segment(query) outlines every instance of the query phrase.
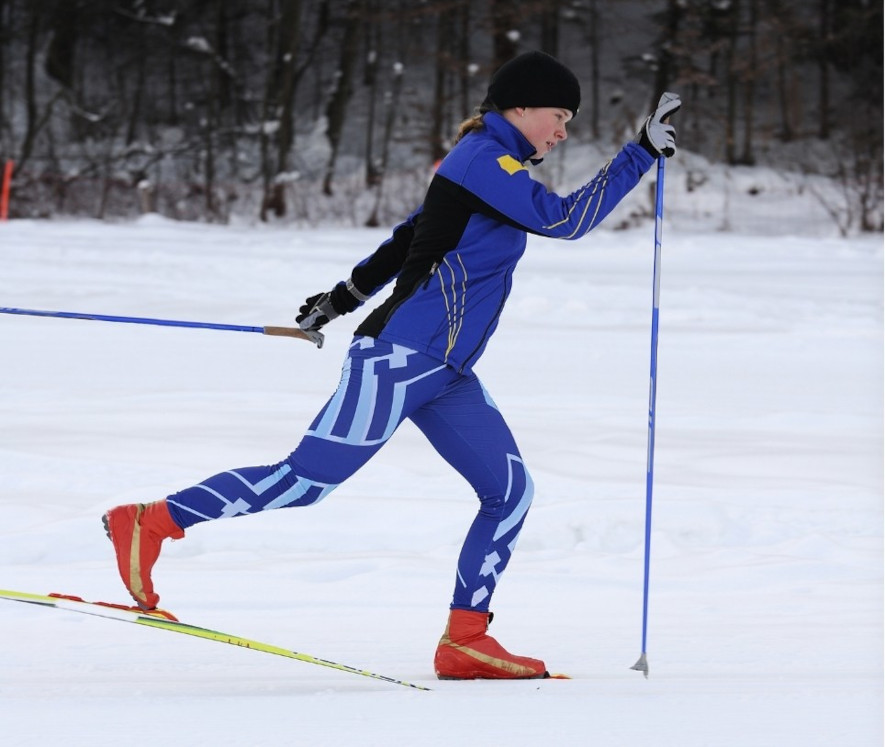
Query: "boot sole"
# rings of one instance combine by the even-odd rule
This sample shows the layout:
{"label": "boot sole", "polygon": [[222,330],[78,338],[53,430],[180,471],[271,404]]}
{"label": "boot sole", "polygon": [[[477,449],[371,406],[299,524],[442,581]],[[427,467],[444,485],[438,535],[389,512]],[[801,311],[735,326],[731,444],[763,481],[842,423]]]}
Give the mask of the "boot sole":
{"label": "boot sole", "polygon": [[437,679],[444,681],[453,681],[488,680],[502,681],[511,680],[526,680],[547,679],[553,677],[547,670],[544,673],[526,677],[489,677],[485,676],[467,677],[462,677],[443,675],[437,675]]}

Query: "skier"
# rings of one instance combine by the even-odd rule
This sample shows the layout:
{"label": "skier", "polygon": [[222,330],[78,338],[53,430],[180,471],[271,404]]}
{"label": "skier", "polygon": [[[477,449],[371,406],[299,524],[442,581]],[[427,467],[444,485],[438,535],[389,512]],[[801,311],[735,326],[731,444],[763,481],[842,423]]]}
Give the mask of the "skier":
{"label": "skier", "polygon": [[580,85],[575,75],[555,58],[540,52],[526,52],[503,65],[491,78],[487,94],[476,114],[461,125],[454,148],[442,161],[429,186],[422,206],[395,228],[391,236],[330,291],[309,297],[296,317],[301,329],[317,337],[328,322],[357,308],[395,279],[392,294],[359,325],[344,362],[340,383],[293,452],[278,464],[225,471],[157,502],[117,506],[102,517],[124,584],[139,606],[152,610],[159,601],[150,577],[164,538],[181,539],[187,529],[201,522],[280,508],[315,505],[370,459],[406,418],[413,422],[442,457],[467,480],[479,497],[479,509],[460,552],[448,622],[435,653],[434,668],[439,679],[523,679],[549,676],[544,661],[511,654],[487,633],[490,600],[511,556],[533,498],[533,483],[505,420],[473,370],[496,327],[529,232],[553,238],[579,239],[602,221],[660,156],[675,153],[675,131],[665,120],[681,106],[678,96],[669,93],[637,134],[592,180],[565,197],[552,193],[530,176],[525,162],[537,163],[567,137],[566,128],[580,106]]}

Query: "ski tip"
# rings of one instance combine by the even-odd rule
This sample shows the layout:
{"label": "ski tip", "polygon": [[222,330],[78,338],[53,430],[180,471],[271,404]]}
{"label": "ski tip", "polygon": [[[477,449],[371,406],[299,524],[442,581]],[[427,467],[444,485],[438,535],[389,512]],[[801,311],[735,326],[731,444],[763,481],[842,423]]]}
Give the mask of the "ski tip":
{"label": "ski tip", "polygon": [[573,678],[569,675],[564,673],[549,673],[547,678],[552,679],[564,679],[569,680]]}

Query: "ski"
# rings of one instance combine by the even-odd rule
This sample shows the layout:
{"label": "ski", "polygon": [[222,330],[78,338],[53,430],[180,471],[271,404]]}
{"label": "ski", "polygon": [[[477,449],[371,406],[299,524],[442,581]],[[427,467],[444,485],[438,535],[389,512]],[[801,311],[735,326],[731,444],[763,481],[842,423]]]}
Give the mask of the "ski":
{"label": "ski", "polygon": [[205,639],[284,657],[414,689],[429,691],[427,687],[283,648],[273,645],[181,622],[170,613],[163,610],[144,611],[139,608],[103,602],[91,602],[75,596],[53,593],[45,595],[7,590],[0,590],[0,599],[31,604],[44,607],[58,609],[136,624]]}

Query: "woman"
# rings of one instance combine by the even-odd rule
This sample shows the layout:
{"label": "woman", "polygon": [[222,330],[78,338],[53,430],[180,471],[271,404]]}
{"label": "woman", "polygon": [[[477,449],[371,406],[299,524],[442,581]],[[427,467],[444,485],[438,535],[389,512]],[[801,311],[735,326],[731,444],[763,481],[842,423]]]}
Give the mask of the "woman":
{"label": "woman", "polygon": [[530,177],[525,162],[536,163],[567,137],[566,127],[580,106],[580,86],[574,74],[551,56],[533,51],[509,61],[494,74],[479,113],[461,126],[456,145],[440,165],[421,205],[373,254],[354,267],[350,278],[329,292],[308,298],[297,319],[301,328],[321,340],[320,329],[331,320],[355,309],[396,277],[392,294],[359,326],[344,363],[340,384],[293,453],[276,465],[230,470],[155,503],[118,506],[103,516],[125,586],[139,605],[149,610],[159,603],[149,575],[165,538],[183,538],[185,529],[204,521],[279,508],[314,505],[356,471],[383,446],[403,420],[410,419],[437,450],[474,488],[481,504],[460,552],[448,624],[435,652],[435,672],[441,679],[516,679],[548,676],[542,660],[511,654],[487,633],[490,599],[511,555],[533,497],[533,483],[506,422],[473,371],[496,327],[511,286],[512,272],[525,249],[527,232],[572,240],[587,234],[633,188],[659,155],[675,153],[674,130],[662,122],[680,107],[674,94],[645,122],[635,142],[630,143],[589,182],[565,198],[551,193]]}

